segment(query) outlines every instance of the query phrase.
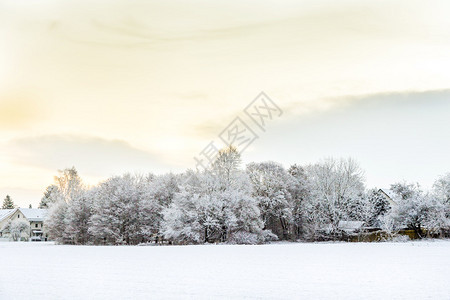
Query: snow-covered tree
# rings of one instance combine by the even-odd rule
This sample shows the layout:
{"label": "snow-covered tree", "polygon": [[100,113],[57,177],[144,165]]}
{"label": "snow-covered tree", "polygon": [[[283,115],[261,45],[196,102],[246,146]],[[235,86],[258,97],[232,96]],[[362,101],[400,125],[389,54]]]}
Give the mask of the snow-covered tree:
{"label": "snow-covered tree", "polygon": [[441,177],[437,180],[436,181],[433,186],[433,192],[436,197],[442,200],[442,202],[446,204],[447,207],[450,207],[450,173],[449,173],[444,176]]}
{"label": "snow-covered tree", "polygon": [[307,218],[304,214],[305,212],[304,208],[305,202],[310,196],[310,192],[309,183],[306,172],[305,168],[301,166],[294,164],[288,169],[288,173],[291,175],[292,179],[289,189],[292,197],[293,209],[293,218],[296,236],[297,239],[302,237],[304,230],[304,224]]}
{"label": "snow-covered tree", "polygon": [[55,183],[47,188],[41,201],[40,208],[49,208],[45,223],[49,237],[60,243],[85,244],[135,244],[165,238],[178,243],[194,243],[219,242],[252,244],[277,239],[292,239],[296,238],[319,239],[342,238],[346,232],[343,224],[356,223],[376,227],[381,226],[390,232],[407,227],[414,230],[420,235],[424,232],[438,233],[450,229],[450,174],[440,178],[434,185],[433,193],[424,193],[418,185],[400,183],[392,185],[391,189],[399,195],[398,205],[391,208],[386,198],[376,189],[365,191],[362,170],[353,159],[327,159],[315,164],[304,166],[293,165],[287,170],[276,162],[252,163],[248,164],[245,171],[240,168],[241,156],[233,146],[220,150],[215,160],[207,170],[200,172],[188,171],[182,174],[151,175],[145,176],[131,175],[115,176],[92,188],[86,188],[74,168],[62,170],[55,178]]}
{"label": "snow-covered tree", "polygon": [[48,186],[45,191],[43,196],[39,204],[39,208],[42,209],[48,209],[51,205],[53,203],[58,200],[57,198],[58,196],[57,195],[59,192],[59,190],[57,186],[53,184],[49,186]]}
{"label": "snow-covered tree", "polygon": [[[46,217],[45,225],[50,238],[60,243],[70,242],[74,243],[74,235],[79,236],[72,231],[74,230],[69,230],[68,225],[75,227],[75,224],[70,223],[75,220],[73,218],[67,220],[67,212],[72,205],[72,201],[74,200],[78,201],[81,196],[85,192],[85,188],[82,184],[81,180],[75,168],[69,168],[71,169],[58,170],[58,176],[54,176],[55,183],[47,188],[41,201],[41,207],[49,207],[49,212]],[[75,202],[72,206],[77,206],[80,202]]]}
{"label": "snow-covered tree", "polygon": [[152,199],[158,203],[163,207],[168,207],[172,202],[174,198],[176,193],[180,192],[179,184],[182,177],[171,173],[170,174],[166,174],[153,177],[149,179],[150,183],[149,192]]}
{"label": "snow-covered tree", "polygon": [[215,160],[212,165],[212,170],[217,176],[222,186],[221,188],[225,189],[232,185],[235,180],[236,175],[240,172],[241,158],[240,154],[234,146],[230,146],[221,150],[220,150]]}
{"label": "snow-covered tree", "polygon": [[241,163],[241,155],[234,146],[230,146],[221,150],[218,155],[212,166],[212,171],[217,181],[216,189],[217,197],[222,203],[222,210],[225,214],[224,219],[222,222],[221,239],[223,242],[232,240],[237,243],[246,243],[237,237],[245,235],[248,237],[252,234],[255,239],[261,238],[262,233],[261,229],[263,225],[260,218],[260,212],[257,201],[252,196],[252,190],[248,175],[240,169]]}
{"label": "snow-covered tree", "polygon": [[340,221],[354,220],[359,220],[361,215],[364,213],[361,209],[364,196],[363,172],[358,164],[353,159],[336,159],[330,158],[316,164],[308,166],[306,170],[309,182],[310,196],[305,202],[304,209],[305,209],[307,236],[313,239],[317,238],[317,233],[321,232],[330,234],[335,237],[340,233],[339,224]]}
{"label": "snow-covered tree", "polygon": [[[450,173],[449,173],[444,176],[440,177],[434,184],[433,189],[433,194],[440,202],[443,207],[443,209],[444,217],[446,221],[450,221]],[[450,224],[448,224],[443,226],[443,229],[449,231],[450,229]]]}
{"label": "snow-covered tree", "polygon": [[366,191],[366,200],[367,198],[366,206],[362,208],[365,213],[364,215],[365,217],[363,221],[369,226],[377,227],[381,227],[381,218],[388,213],[391,207],[388,201],[385,196],[381,194],[380,190],[376,188]]}
{"label": "snow-covered tree", "polygon": [[421,190],[419,185],[401,183],[397,183],[391,186],[391,189],[397,193],[401,198],[385,219],[386,223],[391,225],[395,229],[408,228],[414,230],[419,237],[423,237],[425,228],[429,232],[438,232],[443,228],[448,228],[450,224],[449,220],[445,214],[445,203],[431,194]]}
{"label": "snow-covered tree", "polygon": [[14,219],[13,221],[9,220],[5,225],[2,230],[3,233],[9,233],[10,235],[10,239],[14,241],[18,241],[22,239],[28,240],[29,238],[30,228],[30,224],[27,220],[23,219]]}
{"label": "snow-covered tree", "polygon": [[212,241],[214,236],[221,230],[220,219],[222,219],[222,203],[211,192],[205,193],[204,191],[208,189],[210,173],[189,173],[189,182],[185,183],[180,192],[176,194],[170,206],[163,211],[164,219],[162,230],[165,238],[179,242],[201,243]]}
{"label": "snow-covered tree", "polygon": [[75,244],[85,244],[89,243],[90,239],[89,228],[89,224],[92,213],[92,202],[94,198],[95,193],[95,189],[91,190],[79,190],[77,194],[73,194],[71,201],[67,204],[67,208],[64,221],[66,226],[64,234],[68,242]]}
{"label": "snow-covered tree", "polygon": [[48,233],[49,239],[54,240],[59,243],[64,243],[66,236],[66,216],[68,204],[64,201],[58,201],[53,203],[50,208],[46,216],[44,224],[46,233]]}
{"label": "snow-covered tree", "polygon": [[92,209],[92,215],[89,229],[89,233],[93,236],[95,243],[121,244],[136,244],[149,241],[153,236],[158,233],[160,218],[160,206],[158,202],[151,199],[149,191],[150,184],[147,179],[141,176],[134,176],[127,174],[126,175],[113,177],[100,184],[93,196],[95,200]]}
{"label": "snow-covered tree", "polygon": [[423,192],[420,187],[420,185],[416,183],[416,184],[411,183],[409,184],[405,182],[400,182],[392,184],[390,189],[404,200],[409,199],[416,195],[420,194],[424,193]]}
{"label": "snow-covered tree", "polygon": [[[260,243],[271,240],[276,240],[279,238],[269,230],[263,228],[264,224],[260,216],[260,211],[257,200],[251,196],[250,190],[244,191],[243,189],[237,190],[229,189],[223,193],[224,198],[227,203],[226,235],[223,239],[231,243],[244,244],[253,244]],[[242,174],[242,183],[247,182],[245,186],[251,185],[243,172]]]}
{"label": "snow-covered tree", "polygon": [[177,193],[170,207],[164,210],[163,232],[165,237],[175,241],[199,243],[219,241],[223,242],[244,243],[240,238],[245,236],[248,243],[249,240],[261,242],[263,238],[262,223],[260,219],[260,213],[256,201],[252,198],[248,180],[242,171],[238,177],[235,173],[233,180],[233,185],[226,189],[222,189],[221,181],[214,173],[203,171],[205,172],[189,173],[189,179],[182,188],[181,192]]}
{"label": "snow-covered tree", "polygon": [[63,170],[58,170],[58,176],[54,177],[55,184],[57,187],[60,194],[65,202],[68,203],[71,201],[72,197],[77,196],[80,190],[83,189],[82,183],[77,171],[74,167],[70,168],[67,168]]}
{"label": "snow-covered tree", "polygon": [[260,212],[256,202],[251,196],[251,188],[246,174],[239,169],[240,155],[234,147],[229,147],[219,152],[217,159],[212,165],[211,169],[203,172],[188,171],[185,175],[184,183],[180,188],[180,192],[176,193],[172,203],[164,212],[163,232],[165,237],[175,241],[200,243],[217,241],[239,243],[252,243],[261,242],[267,234],[262,231],[262,223],[260,219]]}
{"label": "snow-covered tree", "polygon": [[13,201],[9,195],[7,195],[4,200],[3,202],[2,209],[12,209],[16,206],[14,206],[14,202]]}
{"label": "snow-covered tree", "polygon": [[258,203],[261,213],[265,228],[263,229],[268,229],[277,234],[279,238],[288,239],[294,219],[293,214],[294,207],[291,194],[289,190],[292,184],[292,176],[286,171],[282,165],[274,162],[265,162],[261,163],[251,163],[247,165],[247,172],[253,187],[253,196]]}

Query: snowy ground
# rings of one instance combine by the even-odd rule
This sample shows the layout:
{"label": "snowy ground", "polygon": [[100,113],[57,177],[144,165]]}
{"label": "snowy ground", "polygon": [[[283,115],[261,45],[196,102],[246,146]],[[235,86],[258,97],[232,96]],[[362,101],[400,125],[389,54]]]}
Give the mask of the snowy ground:
{"label": "snowy ground", "polygon": [[421,241],[423,242],[395,243],[278,244],[255,246],[235,246],[223,245],[144,247],[137,246],[109,247],[79,246],[57,246],[50,243],[0,243],[0,299],[173,299],[187,298],[198,299],[210,298],[299,299],[450,299],[450,241]]}

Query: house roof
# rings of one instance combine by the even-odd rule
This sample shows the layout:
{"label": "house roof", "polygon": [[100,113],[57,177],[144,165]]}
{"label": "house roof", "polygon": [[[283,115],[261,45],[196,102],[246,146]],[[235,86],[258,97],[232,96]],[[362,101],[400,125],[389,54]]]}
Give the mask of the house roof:
{"label": "house roof", "polygon": [[19,208],[19,209],[25,217],[26,218],[30,221],[43,221],[47,213],[47,209],[41,209]]}
{"label": "house roof", "polygon": [[381,188],[380,190],[386,194],[386,195],[392,199],[393,199],[397,198],[397,194],[392,191],[391,189],[385,188]]}
{"label": "house roof", "polygon": [[15,212],[16,209],[0,209],[0,221],[1,221],[8,217]]}
{"label": "house roof", "polygon": [[380,191],[389,199],[387,199],[391,205],[397,205],[397,201],[401,200],[399,199],[400,197],[390,189],[384,188],[384,189],[382,188],[378,190]]}

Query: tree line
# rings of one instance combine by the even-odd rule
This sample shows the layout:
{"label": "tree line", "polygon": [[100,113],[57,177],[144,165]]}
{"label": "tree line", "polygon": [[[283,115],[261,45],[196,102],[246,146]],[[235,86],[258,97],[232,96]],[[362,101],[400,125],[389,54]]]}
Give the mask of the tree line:
{"label": "tree line", "polygon": [[40,204],[40,208],[50,208],[44,225],[51,239],[64,244],[109,244],[113,245],[161,242],[189,244],[217,242],[243,244],[254,244],[277,240],[339,240],[347,233],[341,224],[356,222],[367,228],[379,228],[391,233],[406,227],[422,235],[424,227],[429,232],[440,234],[450,229],[450,174],[439,178],[430,192],[424,192],[418,184],[396,183],[390,187],[395,196],[396,205],[392,205],[379,189],[365,189],[363,171],[354,159],[337,159],[331,158],[305,166],[293,165],[287,169],[277,162],[251,163],[242,168],[240,155],[234,146],[220,151],[214,162],[207,170],[199,171],[188,170],[182,174],[148,175],[132,175],[114,176],[95,186],[89,187],[83,184],[75,168],[60,171],[53,184],[47,187]]}

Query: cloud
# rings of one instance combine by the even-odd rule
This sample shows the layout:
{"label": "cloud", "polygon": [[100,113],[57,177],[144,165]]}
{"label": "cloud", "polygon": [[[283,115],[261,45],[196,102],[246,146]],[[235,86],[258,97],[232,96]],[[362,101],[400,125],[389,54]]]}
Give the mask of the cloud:
{"label": "cloud", "polygon": [[188,127],[185,131],[186,133],[196,137],[208,139],[212,139],[216,137],[226,128],[228,124],[234,120],[235,116],[233,118],[230,114],[229,119],[229,121],[223,122],[217,122],[217,120],[208,120],[207,122],[203,122],[196,125],[192,128]]}
{"label": "cloud", "polygon": [[93,176],[106,176],[119,173],[128,172],[159,172],[163,170],[167,170],[168,166],[159,161],[158,156],[143,150],[134,147],[122,140],[110,140],[97,137],[93,137],[70,135],[44,135],[46,136],[29,137],[13,139],[7,144],[5,148],[12,161],[17,164],[30,165],[54,170],[74,166],[83,173]]}
{"label": "cloud", "polygon": [[[413,27],[421,20],[416,17],[418,7],[407,8],[402,14],[403,19],[389,12],[399,7],[405,8],[403,4],[383,4],[373,3],[369,6],[351,2],[337,5],[332,4],[322,5],[319,10],[310,3],[297,3],[292,6],[287,5],[283,7],[274,2],[270,4],[246,7],[237,2],[222,6],[218,1],[215,5],[198,7],[196,3],[179,2],[175,13],[172,8],[173,4],[168,5],[161,3],[147,3],[131,7],[128,2],[119,2],[111,6],[109,14],[89,14],[80,18],[79,34],[69,28],[64,27],[57,21],[51,21],[48,25],[49,30],[61,29],[61,37],[72,39],[81,43],[96,45],[124,47],[151,46],[177,42],[198,42],[205,41],[253,38],[252,43],[259,42],[266,43],[274,40],[278,42],[283,35],[287,41],[299,40],[316,43],[330,39],[335,43],[337,37],[356,36],[364,40],[369,36],[395,38],[427,37],[427,30],[431,29],[420,22],[424,30]],[[89,2],[77,5],[84,8],[87,4],[94,11],[104,10],[104,5],[98,6]],[[67,7],[61,11],[72,15],[72,7]],[[92,36],[86,37],[85,30],[90,32]],[[73,16],[68,16],[68,20],[74,20]],[[234,18],[228,18],[231,13]],[[126,4],[126,13],[123,12]],[[63,30],[68,28],[69,32]]]}
{"label": "cloud", "polygon": [[335,110],[342,110],[351,108],[368,109],[378,106],[390,107],[393,103],[401,104],[405,104],[409,106],[413,104],[420,104],[443,103],[447,102],[450,97],[450,89],[441,89],[437,90],[415,91],[396,91],[380,93],[353,95],[349,95],[338,97],[333,97],[318,99],[314,101],[305,102],[303,101],[294,101],[282,108],[291,115],[317,114]]}

